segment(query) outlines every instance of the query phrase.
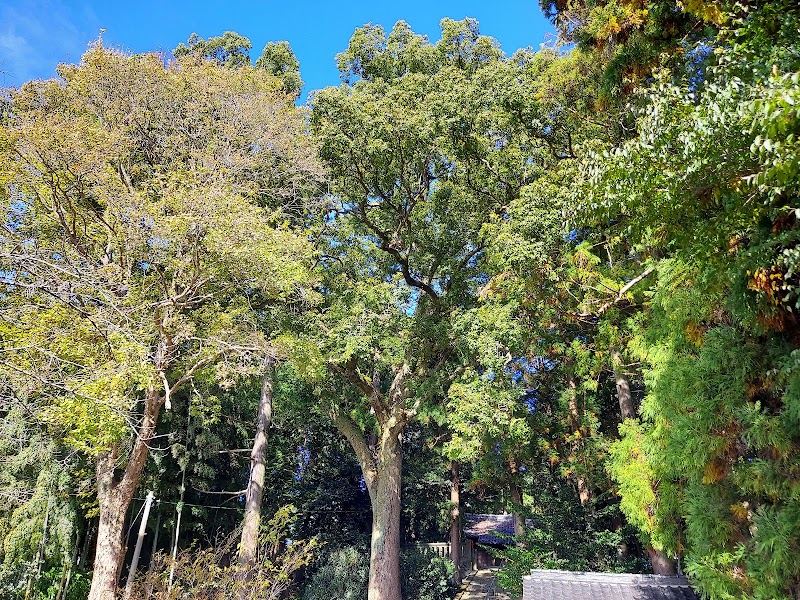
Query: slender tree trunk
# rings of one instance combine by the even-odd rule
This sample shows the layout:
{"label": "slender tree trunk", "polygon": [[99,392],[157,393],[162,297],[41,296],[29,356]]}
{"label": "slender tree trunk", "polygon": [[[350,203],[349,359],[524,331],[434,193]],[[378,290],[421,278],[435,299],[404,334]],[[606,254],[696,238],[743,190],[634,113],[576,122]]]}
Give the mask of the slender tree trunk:
{"label": "slender tree trunk", "polygon": [[76,566],[80,568],[84,566],[88,561],[89,552],[92,547],[92,542],[95,534],[96,524],[95,520],[91,519],[88,523],[82,548],[80,552]]}
{"label": "slender tree trunk", "polygon": [[263,379],[258,410],[256,433],[251,454],[251,463],[250,476],[247,491],[243,526],[238,558],[238,564],[241,570],[239,575],[246,579],[250,569],[255,563],[257,556],[262,503],[263,499],[268,438],[269,429],[271,425],[273,408],[273,390],[272,369],[269,365],[267,371]]}
{"label": "slender tree trunk", "polygon": [[621,354],[615,350],[612,355],[615,369],[614,373],[622,423],[629,418],[636,418],[637,412],[633,400],[628,379],[623,370],[624,366],[622,362]]}
{"label": "slender tree trunk", "polygon": [[164,400],[154,388],[149,388],[146,394],[143,418],[126,467],[120,480],[116,477],[115,470],[120,447],[116,446],[98,457],[96,468],[98,491],[99,517],[96,552],[91,587],[87,600],[113,600],[116,594],[119,577],[125,554],[123,539],[125,517],[140,481],[143,470],[149,451],[148,444],[155,434],[155,427],[159,412]]}
{"label": "slender tree trunk", "polygon": [[176,507],[176,511],[177,515],[174,530],[174,538],[171,551],[171,555],[172,559],[170,565],[170,572],[168,580],[168,596],[171,591],[174,580],[176,562],[179,543],[182,513],[183,503],[185,495],[185,483],[186,465],[182,470],[182,481],[180,489],[180,499]]}
{"label": "slender tree trunk", "polygon": [[510,493],[513,506],[512,505],[512,510],[514,525],[514,536],[517,537],[521,536],[524,532],[525,526],[524,517],[522,513],[523,503],[523,497],[521,488],[517,481],[514,479],[510,485]]}
{"label": "slender tree trunk", "polygon": [[450,538],[451,558],[455,570],[453,580],[455,584],[460,584],[461,580],[460,566],[461,560],[460,498],[459,466],[456,461],[451,461],[451,492],[450,496],[451,508]]}
{"label": "slender tree trunk", "polygon": [[28,599],[31,593],[34,582],[38,582],[40,576],[46,548],[47,538],[49,519],[52,502],[52,495],[49,495],[46,510],[43,527],[43,532],[37,555],[35,574],[28,579],[25,597],[26,600]]}
{"label": "slender tree trunk", "polygon": [[383,442],[379,456],[380,467],[376,479],[375,494],[371,495],[371,502],[373,515],[372,524],[370,566],[368,593],[368,600],[402,600],[400,585],[399,560],[400,546],[401,489],[402,455],[400,441],[396,437]]}
{"label": "slender tree trunk", "polygon": [[[622,423],[627,419],[638,417],[636,407],[635,407],[630,389],[629,381],[623,370],[623,364],[621,354],[615,350],[612,355],[615,369],[614,373]],[[668,575],[672,576],[676,575],[676,561],[670,558],[661,551],[654,548],[648,545],[647,551],[651,561],[653,573],[657,575]]]}
{"label": "slender tree trunk", "polygon": [[79,531],[76,537],[75,544],[72,555],[68,563],[62,572],[62,577],[55,600],[60,600],[68,592],[71,579],[72,570],[76,564],[80,547],[80,533]]}
{"label": "slender tree trunk", "polygon": [[[570,425],[573,433],[581,431],[581,418],[577,395],[577,386],[574,378],[570,375],[568,382],[570,389],[569,403]],[[586,507],[590,507],[591,495],[591,491],[586,479],[582,474],[578,473],[576,476],[576,482],[580,501],[582,506]],[[574,450],[577,456],[580,450],[575,443]]]}
{"label": "slender tree trunk", "polygon": [[150,561],[148,567],[148,571],[150,571],[152,566],[152,559],[158,551],[159,536],[160,536],[161,519],[162,517],[160,507],[160,500],[157,500],[156,511],[157,515],[153,541],[151,548],[150,555]]}

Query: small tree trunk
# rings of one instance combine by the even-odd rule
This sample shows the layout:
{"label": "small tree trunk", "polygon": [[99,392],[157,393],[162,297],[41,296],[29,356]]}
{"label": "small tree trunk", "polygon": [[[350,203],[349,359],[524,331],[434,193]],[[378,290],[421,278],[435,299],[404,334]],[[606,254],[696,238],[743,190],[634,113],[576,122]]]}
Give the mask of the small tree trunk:
{"label": "small tree trunk", "polygon": [[68,563],[64,567],[60,584],[55,600],[60,600],[68,591],[71,579],[72,570],[76,563],[78,556],[80,545],[80,531],[76,536],[75,544],[72,555]]}
{"label": "small tree trunk", "polygon": [[174,530],[174,538],[171,553],[172,560],[170,566],[170,572],[168,580],[168,596],[171,591],[174,580],[176,562],[179,543],[181,522],[182,514],[183,502],[185,494],[185,477],[186,469],[184,466],[182,476],[182,481],[180,491],[180,499],[176,507],[176,511],[177,515]]}
{"label": "small tree trunk", "polygon": [[510,485],[510,493],[513,506],[512,505],[512,510],[514,525],[514,536],[517,537],[523,535],[525,527],[524,517],[522,513],[523,503],[523,497],[521,488],[515,480]]}
{"label": "small tree trunk", "polygon": [[391,436],[381,446],[378,459],[380,466],[376,480],[375,493],[370,495],[373,515],[371,541],[370,570],[368,592],[368,600],[402,600],[399,567],[400,539],[401,489],[402,456],[400,442],[397,437]]}
{"label": "small tree trunk", "polygon": [[28,599],[31,593],[34,582],[38,580],[40,576],[45,553],[50,512],[52,503],[52,495],[49,495],[46,510],[43,527],[43,532],[42,537],[37,555],[35,575],[34,575],[28,579],[25,597],[26,600]]}
{"label": "small tree trunk", "polygon": [[461,561],[460,508],[460,497],[459,466],[456,461],[451,461],[451,492],[450,496],[451,508],[450,538],[451,558],[455,570],[453,580],[455,584],[460,584],[461,580],[460,565]]}
{"label": "small tree trunk", "polygon": [[613,358],[615,369],[614,373],[618,398],[620,409],[622,422],[630,418],[636,418],[636,411],[633,400],[628,379],[623,370],[623,365],[620,353],[618,351],[614,351],[612,356]]}
{"label": "small tree trunk", "polygon": [[653,571],[654,574],[658,575],[675,576],[677,572],[676,565],[676,561],[668,557],[661,551],[657,550],[651,546],[646,549],[650,557]]}
{"label": "small tree trunk", "polygon": [[[581,430],[581,418],[577,395],[577,386],[574,378],[570,375],[568,382],[570,389],[569,403],[570,423],[571,428],[574,434]],[[580,474],[576,474],[576,482],[580,501],[582,506],[589,507],[591,499],[591,491],[585,477]],[[576,443],[574,449],[577,456],[580,451]]]}
{"label": "small tree trunk", "polygon": [[246,579],[249,571],[255,563],[257,556],[262,503],[263,499],[268,438],[268,434],[272,419],[273,405],[273,384],[271,367],[269,367],[263,379],[258,410],[256,432],[251,455],[251,463],[250,476],[247,490],[245,510],[242,533],[238,556],[238,563],[240,570],[240,576]]}
{"label": "small tree trunk", "polygon": [[160,536],[161,519],[162,517],[160,507],[160,500],[157,501],[156,511],[157,515],[153,541],[151,548],[150,555],[150,563],[148,566],[148,571],[150,571],[152,566],[152,559],[158,551],[159,536]]}
{"label": "small tree trunk", "polygon": [[96,527],[96,521],[93,519],[88,522],[83,543],[83,545],[77,560],[76,566],[80,568],[84,566],[88,562],[88,558],[94,536]]}

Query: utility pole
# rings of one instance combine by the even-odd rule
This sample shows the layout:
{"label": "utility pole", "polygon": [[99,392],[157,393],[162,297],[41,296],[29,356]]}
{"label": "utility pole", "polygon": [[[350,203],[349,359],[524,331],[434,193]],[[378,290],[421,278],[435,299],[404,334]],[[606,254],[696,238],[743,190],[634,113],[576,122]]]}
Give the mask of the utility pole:
{"label": "utility pole", "polygon": [[133,582],[135,578],[142,546],[146,532],[146,528],[152,503],[154,498],[154,493],[150,490],[146,497],[145,504],[141,521],[137,540],[134,553],[128,575],[124,596],[124,600],[130,600],[132,591]]}

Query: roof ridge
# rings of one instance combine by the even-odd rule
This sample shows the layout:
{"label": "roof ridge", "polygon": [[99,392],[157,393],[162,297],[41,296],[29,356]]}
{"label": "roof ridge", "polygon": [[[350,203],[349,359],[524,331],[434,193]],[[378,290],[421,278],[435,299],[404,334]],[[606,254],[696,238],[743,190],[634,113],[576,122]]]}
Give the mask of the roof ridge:
{"label": "roof ridge", "polygon": [[523,579],[534,580],[567,581],[578,583],[599,583],[631,585],[651,587],[692,587],[687,578],[679,576],[668,576],[649,574],[627,574],[573,571],[533,569],[530,575],[524,576]]}

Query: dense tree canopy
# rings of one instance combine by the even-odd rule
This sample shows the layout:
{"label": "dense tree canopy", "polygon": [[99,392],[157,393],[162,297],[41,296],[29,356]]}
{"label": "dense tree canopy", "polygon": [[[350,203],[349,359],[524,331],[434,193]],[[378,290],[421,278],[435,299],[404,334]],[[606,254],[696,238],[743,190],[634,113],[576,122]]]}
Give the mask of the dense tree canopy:
{"label": "dense tree canopy", "polygon": [[[0,558],[0,596],[12,598],[103,598],[130,580],[137,593],[151,598],[272,596],[452,599],[464,512],[514,514],[514,543],[495,553],[506,561],[499,582],[516,591],[529,568],[684,573],[706,598],[791,599],[800,594],[800,359],[800,147],[800,11],[794,2],[541,1],[561,35],[556,46],[507,54],[471,20],[443,19],[435,42],[405,24],[360,26],[336,60],[344,84],[314,92],[307,108],[295,107],[302,86],[297,59],[287,42],[269,42],[253,65],[250,40],[233,31],[205,40],[194,34],[169,57],[125,54],[95,44],[76,66],[60,66],[58,80],[29,83],[0,97],[0,193],[5,217],[0,230]],[[157,496],[143,549],[134,534],[150,489]],[[451,541],[451,561],[413,551],[412,544]]]}

